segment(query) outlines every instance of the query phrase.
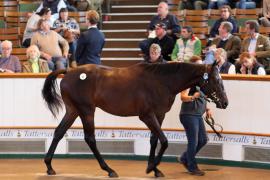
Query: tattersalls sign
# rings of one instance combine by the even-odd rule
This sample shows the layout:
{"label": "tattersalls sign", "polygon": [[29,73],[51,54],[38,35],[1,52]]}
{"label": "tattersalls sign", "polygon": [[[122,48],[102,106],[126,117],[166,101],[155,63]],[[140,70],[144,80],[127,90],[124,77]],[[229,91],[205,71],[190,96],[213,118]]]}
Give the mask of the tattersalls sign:
{"label": "tattersalls sign", "polygon": [[[209,143],[230,144],[242,145],[257,146],[270,147],[270,137],[262,136],[239,135],[229,134],[223,134],[221,139],[215,133],[209,133],[208,135],[209,139]],[[114,141],[121,140],[146,140],[150,138],[150,130],[138,130],[116,129],[97,129],[95,133],[97,139],[102,140],[116,140]],[[31,140],[36,138],[49,139],[53,138],[54,129],[0,129],[0,140],[11,139],[15,139],[17,140],[21,138],[27,139]],[[186,136],[184,131],[164,131],[165,134],[169,141],[170,142],[187,142]],[[84,134],[82,129],[69,129],[64,137],[64,138],[69,139],[76,139],[80,140],[84,139]]]}

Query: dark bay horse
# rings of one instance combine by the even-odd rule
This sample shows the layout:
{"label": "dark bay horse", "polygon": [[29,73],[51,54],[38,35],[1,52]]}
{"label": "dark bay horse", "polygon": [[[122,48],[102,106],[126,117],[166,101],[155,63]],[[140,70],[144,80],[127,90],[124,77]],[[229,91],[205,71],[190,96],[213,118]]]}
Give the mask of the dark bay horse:
{"label": "dark bay horse", "polygon": [[[222,80],[215,65],[203,65],[182,63],[150,64],[141,63],[125,68],[116,68],[97,65],[86,65],[70,70],[58,70],[50,73],[46,79],[42,92],[44,98],[51,112],[56,116],[63,100],[66,110],[66,112],[61,122],[56,129],[52,143],[44,160],[47,167],[47,172],[50,176],[56,174],[52,167],[51,162],[58,143],[79,115],[82,122],[86,141],[103,170],[107,171],[109,177],[118,177],[117,173],[107,165],[97,148],[95,136],[94,116],[95,108],[98,107],[109,113],[120,116],[139,116],[139,119],[145,123],[152,133],[150,140],[151,147],[148,162],[147,173],[154,171],[156,177],[161,177],[165,175],[157,168],[168,145],[167,139],[161,129],[161,126],[166,113],[170,110],[176,95],[181,91],[193,86],[199,86],[202,92],[215,103],[217,107],[225,109],[229,103],[223,85]],[[65,74],[60,84],[60,88],[62,97],[58,94],[56,78],[60,74]],[[159,139],[161,147],[156,157],[155,150]]]}

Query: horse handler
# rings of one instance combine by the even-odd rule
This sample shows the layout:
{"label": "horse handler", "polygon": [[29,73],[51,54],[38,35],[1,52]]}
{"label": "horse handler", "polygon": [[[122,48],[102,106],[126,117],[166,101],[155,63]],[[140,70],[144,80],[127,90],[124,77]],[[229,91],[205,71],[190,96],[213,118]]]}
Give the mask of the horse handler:
{"label": "horse handler", "polygon": [[[180,121],[184,127],[186,134],[188,142],[187,149],[181,156],[178,160],[188,170],[189,174],[198,176],[202,176],[206,173],[199,169],[195,157],[196,155],[203,146],[206,145],[208,139],[204,124],[203,118],[203,114],[206,113],[206,116],[211,117],[212,115],[211,111],[206,106],[206,101],[201,92],[194,87],[181,91],[181,99],[182,103],[179,118],[180,116]],[[201,58],[197,56],[193,56],[191,59],[191,62],[201,64],[202,62]]]}

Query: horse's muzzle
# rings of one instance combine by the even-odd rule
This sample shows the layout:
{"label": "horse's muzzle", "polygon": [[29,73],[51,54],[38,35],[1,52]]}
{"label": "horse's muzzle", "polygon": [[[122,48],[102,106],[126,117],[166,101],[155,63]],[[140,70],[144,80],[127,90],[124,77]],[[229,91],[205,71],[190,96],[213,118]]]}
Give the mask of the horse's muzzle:
{"label": "horse's muzzle", "polygon": [[226,102],[222,102],[216,103],[216,107],[222,109],[226,109],[228,105],[228,101],[224,101]]}

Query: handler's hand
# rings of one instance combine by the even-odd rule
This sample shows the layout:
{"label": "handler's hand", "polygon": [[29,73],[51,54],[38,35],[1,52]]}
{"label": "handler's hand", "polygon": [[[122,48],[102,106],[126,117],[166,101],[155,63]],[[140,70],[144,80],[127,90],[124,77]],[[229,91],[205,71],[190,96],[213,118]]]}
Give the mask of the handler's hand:
{"label": "handler's hand", "polygon": [[206,109],[206,118],[212,118],[212,113],[211,109]]}

